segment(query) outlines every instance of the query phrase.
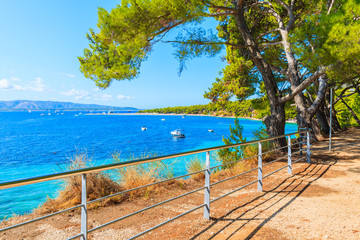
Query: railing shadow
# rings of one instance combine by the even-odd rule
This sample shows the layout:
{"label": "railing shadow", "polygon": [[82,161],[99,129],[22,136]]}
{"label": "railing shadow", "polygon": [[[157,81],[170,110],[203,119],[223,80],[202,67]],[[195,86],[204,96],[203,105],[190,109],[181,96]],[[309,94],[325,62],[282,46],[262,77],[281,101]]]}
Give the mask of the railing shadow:
{"label": "railing shadow", "polygon": [[[295,200],[314,182],[323,176],[337,161],[335,158],[329,158],[329,156],[323,156],[318,155],[316,160],[309,164],[306,168],[292,176],[285,179],[277,185],[269,190],[264,192],[260,195],[241,205],[231,210],[224,215],[218,218],[211,218],[212,222],[208,227],[192,237],[191,239],[195,239],[206,233],[210,230],[217,224],[220,222],[228,221],[230,222],[212,234],[212,236],[207,239],[212,239],[219,235],[223,231],[230,227],[233,224],[240,221],[246,221],[230,234],[226,239],[233,237],[236,233],[242,229],[248,224],[253,221],[263,220],[245,239],[250,239],[269,221],[277,215]],[[265,211],[270,209],[293,193],[297,194],[290,199],[278,209],[270,216],[266,218],[258,218],[259,215]],[[273,203],[260,211],[251,218],[242,218],[243,216],[269,202],[274,199],[278,199]],[[236,211],[240,210],[245,207],[257,201],[261,201],[261,202],[244,211],[237,218],[227,218]],[[300,189],[298,189],[304,182],[308,183]],[[312,177],[313,179],[309,181]]]}

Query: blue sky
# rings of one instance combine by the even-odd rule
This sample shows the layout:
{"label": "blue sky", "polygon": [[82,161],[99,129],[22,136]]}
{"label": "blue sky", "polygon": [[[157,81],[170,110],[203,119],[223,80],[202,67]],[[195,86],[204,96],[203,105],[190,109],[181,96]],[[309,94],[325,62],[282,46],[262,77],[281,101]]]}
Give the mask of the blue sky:
{"label": "blue sky", "polygon": [[[138,78],[131,81],[116,81],[106,90],[98,90],[93,81],[85,78],[79,70],[79,63],[77,57],[82,55],[83,51],[88,45],[86,34],[90,28],[96,28],[97,18],[97,8],[102,7],[109,10],[121,1],[108,0],[44,1],[13,0],[15,1],[0,1],[0,27],[1,31],[0,44],[0,100],[18,100],[16,99],[67,101],[82,103],[92,103],[117,106],[128,106],[142,108],[148,108],[174,106],[183,106],[209,103],[202,95],[208,88],[218,75],[218,72],[226,65],[220,59],[225,53],[219,55],[213,58],[201,58],[190,61],[180,77],[178,75],[179,62],[173,57],[173,49],[170,44],[161,44],[155,45],[154,49],[147,61],[142,64],[141,72]],[[216,26],[214,22],[208,21],[207,26]]]}

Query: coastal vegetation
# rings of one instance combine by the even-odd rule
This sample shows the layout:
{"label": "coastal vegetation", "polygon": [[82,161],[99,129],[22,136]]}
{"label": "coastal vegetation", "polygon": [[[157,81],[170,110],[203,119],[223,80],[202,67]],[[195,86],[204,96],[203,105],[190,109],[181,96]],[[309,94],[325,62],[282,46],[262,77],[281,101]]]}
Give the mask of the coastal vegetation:
{"label": "coastal vegetation", "polygon": [[[224,169],[233,168],[238,163],[234,161],[241,159],[248,159],[248,162],[253,163],[257,162],[258,148],[258,144],[246,144],[248,145],[241,146],[234,148],[221,149],[217,153],[222,164],[227,164],[221,168]],[[243,135],[243,126],[241,126],[237,117],[235,120],[234,127],[230,126],[230,135],[227,139],[223,137],[223,141],[225,145],[244,143],[248,141]],[[260,140],[268,138],[268,135],[263,127],[261,127],[253,132],[254,140]],[[274,141],[267,141],[262,144],[262,151],[267,152],[274,148]],[[262,159],[266,159],[268,156],[268,154],[264,154]]]}
{"label": "coastal vegetation", "polygon": [[[193,183],[191,181],[199,182],[203,180],[205,176],[204,172],[197,173],[190,176],[190,179],[175,179],[170,181],[141,188],[143,186],[161,181],[165,179],[170,179],[174,177],[174,172],[172,168],[172,164],[161,161],[147,163],[118,168],[114,170],[87,174],[87,199],[90,201],[134,188],[135,190],[110,197],[100,201],[89,204],[88,208],[92,209],[121,203],[126,200],[132,200],[140,198],[149,199],[151,196],[160,195],[169,190],[177,188],[185,188]],[[238,162],[238,155],[247,158],[256,155],[257,148],[250,145],[232,150],[222,152],[220,151],[212,153],[212,158],[216,159],[223,164],[228,164],[213,171],[211,179],[216,181],[224,177],[232,176],[248,170],[255,164],[255,158],[251,158]],[[48,198],[47,201],[33,211],[37,214],[45,214],[55,212],[81,204],[81,176],[74,176],[64,179],[63,187],[59,192],[58,196],[54,198]],[[93,166],[92,160],[88,155],[86,151],[79,151],[70,159],[70,163],[62,171],[67,170],[67,171],[80,169]],[[188,173],[194,173],[205,169],[205,165],[204,160],[195,156],[186,163],[186,168]],[[112,157],[112,162],[117,163],[129,160],[129,158],[122,159],[120,153],[114,153]],[[157,156],[153,153],[144,153],[139,159],[144,159]],[[231,138],[235,139],[234,136],[238,133],[232,132]],[[130,156],[130,161],[135,159]],[[244,141],[247,139],[241,139],[240,141]]]}
{"label": "coastal vegetation", "polygon": [[[149,1],[125,0],[111,10],[99,9],[98,31],[90,30],[88,36],[90,46],[79,59],[80,69],[86,77],[92,79],[99,88],[108,88],[113,80],[131,80],[139,75],[141,65],[151,52],[153,45],[160,42],[172,44],[176,50],[174,55],[180,62],[179,72],[185,69],[186,63],[195,57],[208,56],[212,57],[226,50],[225,60],[228,64],[221,72],[204,96],[217,106],[222,106],[224,112],[231,109],[227,102],[236,100],[243,101],[257,96],[266,101],[267,114],[261,114],[269,136],[276,136],[284,134],[285,121],[288,117],[287,109],[294,102],[298,126],[302,128],[311,128],[314,139],[321,139],[328,133],[330,117],[334,120],[333,130],[339,130],[343,125],[338,122],[335,112],[331,117],[328,108],[330,103],[329,88],[340,90],[351,86],[357,90],[359,77],[359,49],[358,37],[360,33],[360,4],[358,0],[334,1],[330,0],[302,1],[278,0],[227,1],[219,0],[190,0],[185,2],[181,0],[153,0]],[[208,18],[212,18],[219,24],[215,29],[208,29],[201,24]],[[249,107],[235,112],[247,116]],[[274,144],[285,145],[285,139],[281,138]],[[168,33],[175,32],[176,37],[172,38]]]}
{"label": "coastal vegetation", "polygon": [[[251,99],[242,101],[230,101],[219,104],[220,103],[215,104],[211,103],[202,105],[182,106],[172,107],[159,108],[153,109],[139,110],[139,113],[148,113],[171,114],[198,114],[214,116],[244,117],[249,118],[261,119],[270,114],[270,110],[269,105],[266,99],[260,98]],[[286,120],[296,119],[296,108],[289,103],[285,106],[286,112]]]}

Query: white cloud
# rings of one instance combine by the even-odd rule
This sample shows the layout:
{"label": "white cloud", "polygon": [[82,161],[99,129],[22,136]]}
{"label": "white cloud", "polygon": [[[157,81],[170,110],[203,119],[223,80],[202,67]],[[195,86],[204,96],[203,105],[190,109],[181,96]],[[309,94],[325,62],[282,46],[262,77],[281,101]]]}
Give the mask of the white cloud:
{"label": "white cloud", "polygon": [[20,78],[14,77],[9,78],[13,81],[17,82],[21,81]]}
{"label": "white cloud", "polygon": [[95,100],[106,101],[111,101],[113,98],[113,96],[109,94],[96,94],[95,96]]}
{"label": "white cloud", "polygon": [[75,75],[68,73],[60,73],[61,76],[65,76],[69,78],[75,78]]}
{"label": "white cloud", "polygon": [[76,100],[86,99],[90,99],[89,93],[87,91],[83,90],[78,90],[74,88],[72,88],[72,89],[65,92],[60,92],[61,95],[70,96],[74,96]]}
{"label": "white cloud", "polygon": [[22,86],[17,84],[13,84],[12,82],[5,78],[0,80],[0,89],[5,90],[10,90],[21,91],[26,89],[26,88]]}
{"label": "white cloud", "polygon": [[128,96],[122,95],[121,94],[117,96],[117,99],[122,100],[126,100],[135,99],[135,97]]}
{"label": "white cloud", "polygon": [[46,86],[43,82],[45,81],[39,77],[37,77],[33,83],[32,81],[32,85],[28,88],[33,91],[38,92],[53,91],[50,87]]}

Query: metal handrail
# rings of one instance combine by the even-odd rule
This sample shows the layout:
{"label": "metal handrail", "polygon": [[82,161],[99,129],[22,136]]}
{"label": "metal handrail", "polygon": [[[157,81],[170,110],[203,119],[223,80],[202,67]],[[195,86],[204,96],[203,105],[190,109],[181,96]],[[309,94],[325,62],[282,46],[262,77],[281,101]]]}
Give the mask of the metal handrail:
{"label": "metal handrail", "polygon": [[[87,239],[87,234],[121,220],[150,209],[205,189],[204,198],[204,203],[196,207],[142,232],[132,237],[133,239],[143,235],[178,218],[194,211],[204,206],[204,218],[209,219],[210,213],[210,203],[211,203],[242,189],[255,183],[258,183],[258,191],[262,191],[263,179],[287,167],[288,167],[288,173],[292,175],[292,163],[298,162],[306,157],[309,164],[310,162],[310,155],[309,130],[306,131],[293,133],[261,140],[256,140],[244,143],[213,147],[176,154],[130,161],[87,168],[54,174],[0,183],[0,189],[3,189],[63,178],[71,176],[82,175],[82,204],[54,213],[35,219],[15,225],[1,229],[0,231],[11,229],[23,225],[43,219],[72,209],[81,208],[81,233],[80,233],[68,239],[80,238]],[[151,162],[195,154],[206,152],[206,164],[205,168],[199,171],[168,179],[163,180],[123,191],[90,201],[86,200],[86,174],[96,172]],[[150,206],[90,229],[87,228],[87,214],[86,205],[98,201],[131,191],[157,184],[203,172],[205,173],[205,186]],[[258,142],[258,154],[253,156],[210,168],[210,151],[254,144]],[[214,183],[210,184],[210,173],[212,169],[253,158],[258,157],[258,167]],[[210,199],[210,188],[215,185],[251,172],[258,169],[258,179],[251,182],[211,200]],[[291,146],[296,145],[291,143],[290,135],[301,134],[307,132],[307,155],[295,161],[291,161]],[[261,143],[285,137],[288,137],[288,146],[270,150],[266,152],[262,152]],[[262,163],[262,155],[279,149],[282,149],[288,147],[288,155],[265,164]],[[262,168],[269,164],[280,160],[288,156],[288,165],[282,167],[264,176],[262,173]]]}
{"label": "metal handrail", "polygon": [[308,156],[303,156],[305,157],[302,157],[298,159],[297,160],[292,162],[292,163],[296,163],[306,158]]}
{"label": "metal handrail", "polygon": [[219,165],[215,166],[210,168],[210,170],[214,169],[228,165],[233,164],[247,160],[251,159],[252,158],[258,157],[260,155],[255,155],[250,157],[239,159],[241,160],[234,161]]}
{"label": "metal handrail", "polygon": [[148,207],[142,209],[138,211],[131,213],[127,215],[111,221],[93,228],[88,230],[88,233],[94,231],[111,224],[121,220],[132,216],[142,212],[153,208],[169,202],[173,201],[182,197],[186,196],[204,189],[206,187],[202,187],[200,188],[199,188],[181,195],[175,197],[161,202],[155,204]]}
{"label": "metal handrail", "polygon": [[282,157],[281,157],[272,161],[268,162],[265,164],[263,164],[263,167],[278,161],[284,159],[288,157],[287,155]]}
{"label": "metal handrail", "polygon": [[282,167],[264,176],[263,175],[263,179],[281,170],[289,166],[286,165]]}
{"label": "metal handrail", "polygon": [[30,178],[21,179],[10,181],[4,182],[0,182],[0,190],[14,187],[21,186],[47,181],[60,179],[68,177],[97,172],[102,171],[115,169],[120,167],[124,167],[146,163],[174,158],[191,155],[204,152],[230,148],[235,147],[243,146],[252,144],[264,142],[281,138],[297,134],[306,133],[307,131],[297,132],[274,137],[259,140],[255,140],[243,143],[232,144],[207,148],[179,153],[162,156],[158,157],[150,157],[150,158],[134,160],[123,162],[90,167],[74,170],[58,173],[48,175],[44,175]]}
{"label": "metal handrail", "polygon": [[218,181],[211,184],[209,185],[212,186],[216,185],[218,184],[232,179],[246,174],[256,170],[259,168],[257,167],[255,168],[254,168],[245,172],[243,172],[234,176]]}
{"label": "metal handrail", "polygon": [[143,188],[158,184],[173,180],[186,177],[189,176],[200,173],[207,171],[205,169],[203,170],[198,171],[183,175],[167,179],[166,179],[152,183],[144,185],[134,188],[126,190],[116,193],[103,197],[95,199],[91,201],[88,201],[89,204],[99,201],[109,198],[129,192]]}
{"label": "metal handrail", "polygon": [[9,230],[13,228],[28,224],[34,222],[50,217],[72,210],[82,207],[82,205],[80,204],[60,211],[46,215],[41,217],[24,222],[14,225],[7,227],[1,229],[1,231]]}

